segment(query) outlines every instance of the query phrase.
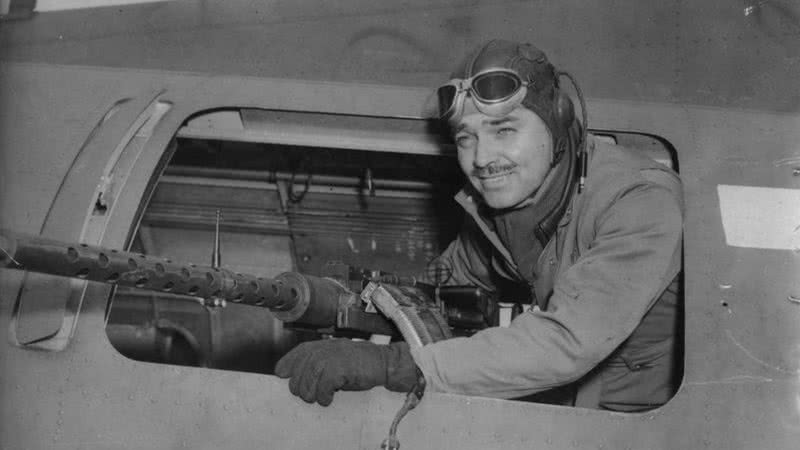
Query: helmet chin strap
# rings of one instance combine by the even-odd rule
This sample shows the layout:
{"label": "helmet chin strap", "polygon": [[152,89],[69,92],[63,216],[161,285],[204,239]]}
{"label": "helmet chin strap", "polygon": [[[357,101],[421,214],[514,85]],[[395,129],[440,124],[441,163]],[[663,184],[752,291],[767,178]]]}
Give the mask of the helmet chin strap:
{"label": "helmet chin strap", "polygon": [[584,98],[579,86],[570,73],[562,71],[557,75],[566,77],[575,88],[581,107],[582,119],[581,123],[574,119],[566,131],[566,137],[560,137],[554,145],[554,157],[551,166],[551,172],[566,155],[568,167],[564,182],[560,186],[561,190],[558,201],[551,211],[547,213],[537,226],[535,230],[535,236],[543,247],[547,244],[554,233],[570,202],[573,193],[573,189],[577,180],[577,193],[580,194],[584,189],[588,168],[588,156],[586,151],[588,132],[588,115]]}
{"label": "helmet chin strap", "polygon": [[579,171],[578,194],[583,191],[588,172],[588,156],[586,151],[588,135],[588,112],[586,106],[585,100],[579,85],[573,76],[568,72],[562,71],[558,73],[559,78],[562,76],[567,78],[573,86],[577,95],[581,109],[581,126],[579,138],[577,142],[577,154],[579,161]]}
{"label": "helmet chin strap", "polygon": [[576,169],[578,165],[578,154],[580,126],[576,120],[567,132],[567,137],[561,141],[567,141],[560,147],[567,147],[560,150],[560,154],[555,157],[553,165],[550,170],[557,170],[556,166],[560,163],[567,164],[566,175],[561,183],[554,188],[559,190],[558,200],[551,209],[537,225],[534,231],[536,237],[542,247],[546,246],[553,235],[570,202],[578,174]]}
{"label": "helmet chin strap", "polygon": [[562,158],[565,153],[565,147],[569,145],[567,141],[569,139],[561,137],[553,145],[553,156],[552,161],[550,167],[553,168],[560,162]]}

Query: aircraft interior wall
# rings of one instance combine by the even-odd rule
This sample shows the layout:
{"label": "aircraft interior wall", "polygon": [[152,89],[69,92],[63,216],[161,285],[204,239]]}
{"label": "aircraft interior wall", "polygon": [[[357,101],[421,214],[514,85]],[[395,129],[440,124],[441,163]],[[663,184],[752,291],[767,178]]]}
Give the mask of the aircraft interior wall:
{"label": "aircraft interior wall", "polygon": [[[261,143],[177,138],[177,148],[144,211],[131,250],[183,262],[210,265],[213,247],[216,212],[220,212],[221,265],[234,271],[272,278],[288,270],[324,277],[327,263],[337,261],[363,268],[379,269],[399,274],[418,275],[457,233],[462,215],[450,201],[461,182],[453,156],[408,155],[343,149],[291,146]],[[234,304],[213,311],[188,298],[166,293],[150,293],[118,287],[110,309],[107,331],[113,345],[128,357],[148,361],[270,373],[279,357],[300,341],[315,338],[318,334],[286,329],[266,309]]]}

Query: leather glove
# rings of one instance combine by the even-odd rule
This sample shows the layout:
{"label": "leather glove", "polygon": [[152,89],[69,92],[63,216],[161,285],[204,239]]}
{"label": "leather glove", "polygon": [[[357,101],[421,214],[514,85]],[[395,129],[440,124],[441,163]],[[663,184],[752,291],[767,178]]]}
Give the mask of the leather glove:
{"label": "leather glove", "polygon": [[328,406],[332,401],[335,390],[366,390],[381,385],[392,391],[408,392],[417,381],[417,367],[412,358],[407,343],[401,342],[383,345],[345,339],[327,339],[302,343],[293,349],[278,362],[274,373],[281,378],[290,378],[289,387],[291,392],[309,403],[317,402],[323,406]]}

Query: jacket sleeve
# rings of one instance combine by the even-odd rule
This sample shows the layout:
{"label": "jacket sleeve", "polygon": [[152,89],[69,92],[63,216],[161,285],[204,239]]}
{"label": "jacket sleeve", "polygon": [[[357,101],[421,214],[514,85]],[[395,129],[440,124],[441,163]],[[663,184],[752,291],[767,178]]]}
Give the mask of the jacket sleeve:
{"label": "jacket sleeve", "polygon": [[[490,292],[496,291],[493,275],[490,270],[491,264],[491,243],[485,239],[472,218],[467,216],[460,232],[456,239],[452,241],[442,254],[437,258],[436,262],[444,266],[450,274],[449,279],[443,284],[450,285],[471,285],[478,286]],[[434,274],[427,272],[423,280],[430,282],[436,281],[429,278]]]}
{"label": "jacket sleeve", "polygon": [[680,265],[682,225],[683,220],[679,194],[659,184],[642,182],[621,193],[612,204],[596,217],[594,238],[586,252],[557,278],[547,311],[531,311],[517,317],[508,328],[489,328],[467,338],[455,338],[412,350],[412,355],[425,376],[430,389],[438,391],[503,398],[519,397],[575,381],[601,362],[631,334],[648,310],[678,272]]}

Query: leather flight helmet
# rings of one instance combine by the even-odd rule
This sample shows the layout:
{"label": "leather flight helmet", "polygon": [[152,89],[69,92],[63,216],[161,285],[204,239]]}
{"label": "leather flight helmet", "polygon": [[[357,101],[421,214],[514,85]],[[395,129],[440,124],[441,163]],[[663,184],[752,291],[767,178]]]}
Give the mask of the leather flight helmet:
{"label": "leather flight helmet", "polygon": [[[468,80],[476,75],[495,69],[506,69],[516,73],[527,86],[527,91],[521,102],[522,105],[531,110],[543,120],[552,134],[553,142],[556,147],[566,136],[575,119],[573,104],[569,97],[559,90],[559,74],[543,51],[530,44],[501,40],[492,40],[482,46],[468,57],[452,74],[451,79]],[[474,101],[468,94],[467,99]]]}

